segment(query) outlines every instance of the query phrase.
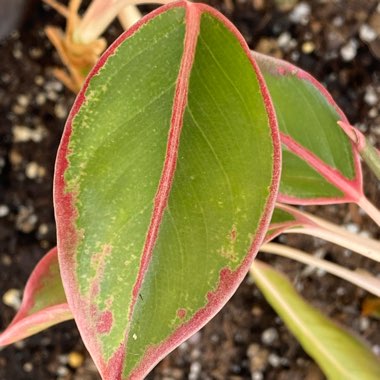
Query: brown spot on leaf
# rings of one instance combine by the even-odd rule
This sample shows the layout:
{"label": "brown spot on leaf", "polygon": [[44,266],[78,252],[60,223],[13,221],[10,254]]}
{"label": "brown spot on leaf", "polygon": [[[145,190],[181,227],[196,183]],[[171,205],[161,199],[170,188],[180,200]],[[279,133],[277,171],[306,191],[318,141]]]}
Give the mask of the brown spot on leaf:
{"label": "brown spot on leaf", "polygon": [[105,334],[109,333],[112,327],[113,321],[113,315],[111,311],[105,311],[100,313],[98,318],[97,321],[97,326],[96,326],[98,334]]}
{"label": "brown spot on leaf", "polygon": [[181,319],[185,318],[187,313],[187,310],[183,308],[181,308],[177,310],[177,316]]}

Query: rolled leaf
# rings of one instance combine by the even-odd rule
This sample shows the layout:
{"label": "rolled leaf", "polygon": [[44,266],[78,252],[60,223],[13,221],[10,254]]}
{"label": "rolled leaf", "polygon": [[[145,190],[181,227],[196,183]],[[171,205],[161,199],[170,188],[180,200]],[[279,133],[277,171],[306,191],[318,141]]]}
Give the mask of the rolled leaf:
{"label": "rolled leaf", "polygon": [[275,106],[280,129],[283,153],[283,166],[279,198],[279,202],[294,204],[327,204],[351,202],[360,203],[363,197],[361,165],[359,155],[353,143],[338,124],[338,122],[348,123],[347,118],[324,87],[312,76],[294,65],[284,61],[253,52],[253,56],[257,61],[263,74]]}
{"label": "rolled leaf", "polygon": [[58,153],[55,180],[55,206],[60,267],[69,303],[84,341],[104,379],[142,379],[160,359],[200,328],[220,310],[244,277],[264,237],[273,209],[278,187],[281,149],[274,110],[260,72],[240,34],[222,15],[206,5],[178,2],[161,8],[144,18],[119,38],[105,54],[90,75],[71,112]]}
{"label": "rolled leaf", "polygon": [[380,361],[366,344],[346,331],[309,304],[301,297],[297,293],[286,277],[257,259],[251,268],[251,275],[267,300],[284,322],[289,329],[293,333],[304,349],[319,365],[328,379],[361,380],[376,380],[380,378]]}
{"label": "rolled leaf", "polygon": [[37,333],[51,326],[73,318],[72,314],[67,304],[66,298],[61,280],[57,256],[57,249],[53,248],[39,262],[29,278],[25,288],[22,303],[20,309],[7,329],[0,334],[0,346],[4,346],[25,338]]}

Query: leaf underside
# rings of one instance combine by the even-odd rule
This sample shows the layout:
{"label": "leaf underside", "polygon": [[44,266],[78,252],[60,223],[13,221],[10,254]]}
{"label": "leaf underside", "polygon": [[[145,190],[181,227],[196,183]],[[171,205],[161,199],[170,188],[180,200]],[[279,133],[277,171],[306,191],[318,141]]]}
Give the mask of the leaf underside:
{"label": "leaf underside", "polygon": [[273,110],[256,67],[249,55],[248,49],[232,26],[211,8],[199,4],[177,3],[154,12],[121,38],[105,53],[76,102],[67,124],[58,154],[55,181],[55,203],[61,271],[69,303],[82,336],[104,379],[143,378],[159,360],[207,322],[225,303],[243,278],[264,236],[274,204],[279,177],[279,142]]}
{"label": "leaf underside", "polygon": [[342,121],[347,122],[346,118],[329,94],[312,76],[300,69],[286,62],[253,52],[263,74],[275,107],[281,135],[283,154],[283,161],[279,200],[284,203],[303,204],[326,204],[348,202],[357,202],[362,195],[362,180],[359,156],[351,142],[337,122]]}
{"label": "leaf underside", "polygon": [[305,350],[319,365],[328,379],[363,380],[376,380],[380,378],[380,361],[364,343],[337,325],[318,310],[311,306],[301,297],[297,293],[287,278],[283,275],[257,259],[251,269],[251,273],[257,285],[267,300],[297,339]]}
{"label": "leaf underside", "polygon": [[18,312],[9,326],[0,335],[0,346],[8,345],[37,333],[53,325],[73,318],[67,303],[60,275],[56,249],[54,248],[45,255],[37,265],[30,277],[26,285],[22,303]]}

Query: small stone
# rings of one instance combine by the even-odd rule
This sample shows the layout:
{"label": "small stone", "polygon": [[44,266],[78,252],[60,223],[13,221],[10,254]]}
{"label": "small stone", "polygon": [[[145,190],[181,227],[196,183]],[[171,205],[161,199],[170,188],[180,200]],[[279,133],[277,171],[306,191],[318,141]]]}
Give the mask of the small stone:
{"label": "small stone", "polygon": [[8,255],[4,254],[3,256],[2,254],[1,261],[4,266],[10,266],[12,262],[11,257]]}
{"label": "small stone", "polygon": [[2,299],[3,303],[17,311],[20,308],[21,304],[21,294],[20,290],[16,289],[10,289],[4,293]]}
{"label": "small stone", "polygon": [[81,353],[74,351],[72,352],[70,352],[68,356],[68,362],[69,366],[75,369],[81,367],[84,362],[84,357]]}
{"label": "small stone", "polygon": [[343,59],[343,60],[348,62],[351,61],[355,58],[357,54],[358,44],[356,40],[352,39],[350,41],[341,48],[340,53]]}
{"label": "small stone", "polygon": [[278,46],[281,48],[286,48],[288,47],[290,42],[292,38],[290,33],[288,32],[284,32],[282,33],[281,33],[277,40]]}
{"label": "small stone", "polygon": [[359,321],[359,328],[361,332],[365,332],[370,326],[370,322],[369,318],[365,317],[361,317]]}
{"label": "small stone", "polygon": [[313,41],[307,41],[302,44],[302,52],[306,54],[310,54],[314,51],[316,47]]}
{"label": "small stone", "polygon": [[261,339],[264,344],[269,346],[273,344],[279,337],[277,330],[274,328],[269,328],[265,330],[264,331],[261,336]]}
{"label": "small stone", "polygon": [[18,104],[22,106],[22,107],[26,107],[28,106],[30,101],[28,96],[24,95],[19,95],[17,98],[17,100]]}
{"label": "small stone", "polygon": [[189,344],[193,345],[197,345],[200,342],[201,338],[201,333],[199,332],[197,332],[188,339]]}
{"label": "small stone", "polygon": [[37,129],[32,129],[25,126],[19,125],[17,125],[12,128],[14,142],[28,142],[26,141],[40,142],[43,138],[45,134],[44,128],[40,127],[35,128]]}
{"label": "small stone", "polygon": [[319,267],[316,271],[316,275],[320,278],[324,277],[326,275],[326,271],[320,268]]}
{"label": "small stone", "polygon": [[267,349],[260,347],[260,345],[256,344],[251,344],[248,348],[247,353],[248,359],[249,357],[250,367],[251,373],[258,371],[260,372],[265,370],[267,366],[269,353]]}
{"label": "small stone", "polygon": [[380,356],[380,345],[374,345],[372,348],[373,353],[378,356]]}
{"label": "small stone", "polygon": [[299,1],[297,0],[275,0],[276,7],[280,10],[280,11],[285,12],[289,11],[294,8],[295,4]]}
{"label": "small stone", "polygon": [[360,230],[359,226],[357,224],[353,223],[349,223],[345,225],[345,229],[349,232],[354,233],[352,234],[357,234]]}
{"label": "small stone", "polygon": [[54,91],[48,91],[47,94],[47,98],[50,100],[55,102],[55,100],[56,102],[58,98],[58,94]]}
{"label": "small stone", "polygon": [[264,376],[262,372],[256,371],[254,372],[252,372],[251,377],[252,380],[263,380],[264,378]]}
{"label": "small stone", "polygon": [[26,113],[26,109],[25,107],[18,104],[17,104],[12,107],[12,109],[13,113],[17,115],[22,115]]}
{"label": "small stone", "polygon": [[277,355],[274,353],[270,353],[268,357],[268,362],[272,367],[276,368],[280,366],[281,364],[281,358]]}
{"label": "small stone", "polygon": [[62,119],[66,118],[67,114],[67,110],[65,106],[62,104],[58,103],[57,105],[56,103],[54,110],[57,117],[57,118]]}
{"label": "small stone", "polygon": [[42,93],[38,93],[35,99],[36,104],[40,106],[45,104],[46,102],[46,96]]}
{"label": "small stone", "polygon": [[17,150],[13,149],[12,149],[9,154],[9,159],[13,167],[17,167],[22,163],[23,159],[21,155]]}
{"label": "small stone", "polygon": [[46,172],[45,168],[39,165],[35,162],[31,162],[26,165],[26,169],[25,171],[27,178],[32,179],[40,178],[44,176],[46,173]]}
{"label": "small stone", "polygon": [[282,58],[282,51],[279,49],[278,44],[276,39],[272,38],[261,38],[259,42],[256,46],[256,50],[261,53],[270,55],[277,58]]}
{"label": "small stone", "polygon": [[339,28],[343,26],[345,21],[343,17],[339,16],[335,16],[337,17],[334,17],[332,21],[332,25],[337,28]]}
{"label": "small stone", "polygon": [[305,2],[301,2],[295,7],[291,13],[290,12],[289,18],[293,23],[300,24],[306,24],[309,22],[309,18],[311,13],[311,9],[310,5]]}
{"label": "small stone", "polygon": [[263,311],[260,307],[256,306],[254,306],[251,311],[251,312],[253,316],[258,318],[262,316],[263,312]]}
{"label": "small stone", "polygon": [[256,10],[260,10],[264,9],[264,0],[253,0],[253,6]]}
{"label": "small stone", "polygon": [[45,235],[47,234],[49,229],[47,224],[41,224],[38,228],[38,234],[41,235]]}
{"label": "small stone", "polygon": [[189,376],[188,377],[189,380],[194,380],[198,379],[201,372],[201,366],[200,362],[196,361],[196,362],[191,363]]}
{"label": "small stone", "polygon": [[8,73],[2,73],[0,76],[1,81],[2,81],[6,84],[10,83],[12,79],[12,76]]}
{"label": "small stone", "polygon": [[4,217],[8,215],[9,213],[9,207],[6,205],[0,205],[0,217]]}
{"label": "small stone", "polygon": [[57,369],[56,374],[61,377],[64,376],[68,375],[69,371],[67,367],[63,366],[59,366]]}
{"label": "small stone", "polygon": [[20,340],[22,341],[15,342],[14,346],[18,349],[21,350],[23,350],[25,348],[26,344],[24,340]]}
{"label": "small stone", "polygon": [[21,206],[17,215],[16,220],[16,225],[17,229],[25,233],[30,233],[34,229],[38,219],[36,215],[35,216],[34,211],[31,207]]}
{"label": "small stone", "polygon": [[29,362],[25,363],[23,366],[23,370],[28,373],[30,373],[33,369],[33,364]]}
{"label": "small stone", "polygon": [[201,353],[200,349],[196,348],[191,351],[191,360],[197,360],[201,357]]}
{"label": "small stone", "polygon": [[58,355],[58,360],[60,364],[65,365],[68,363],[68,355]]}
{"label": "small stone", "polygon": [[344,296],[346,293],[346,289],[343,287],[338,287],[336,290],[336,294],[339,296]]}
{"label": "small stone", "polygon": [[35,47],[34,47],[29,50],[29,52],[30,56],[34,59],[36,59],[40,58],[43,54],[43,53],[42,49]]}
{"label": "small stone", "polygon": [[378,116],[379,112],[377,108],[375,107],[374,107],[370,109],[368,113],[368,115],[369,117],[374,119],[375,118]]}
{"label": "small stone", "polygon": [[20,60],[21,59],[23,55],[21,49],[17,48],[15,48],[12,52],[14,57],[16,60]]}
{"label": "small stone", "polygon": [[41,75],[37,75],[34,79],[35,83],[39,86],[42,86],[44,83],[44,79]]}
{"label": "small stone", "polygon": [[375,30],[367,24],[362,24],[359,30],[359,34],[360,38],[363,42],[368,42],[366,43],[373,42],[378,36]]}
{"label": "small stone", "polygon": [[367,104],[371,106],[375,106],[378,102],[378,96],[373,86],[368,86],[366,89],[365,96],[364,94],[364,99]]}

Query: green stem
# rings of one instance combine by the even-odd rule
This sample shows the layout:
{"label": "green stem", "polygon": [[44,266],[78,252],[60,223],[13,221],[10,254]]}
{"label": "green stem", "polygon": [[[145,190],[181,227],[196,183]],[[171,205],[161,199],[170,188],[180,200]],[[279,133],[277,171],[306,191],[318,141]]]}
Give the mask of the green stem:
{"label": "green stem", "polygon": [[361,152],[360,151],[361,156],[373,173],[374,173],[378,180],[380,180],[380,156],[378,151],[369,141],[369,139],[365,139],[366,143],[364,147]]}

